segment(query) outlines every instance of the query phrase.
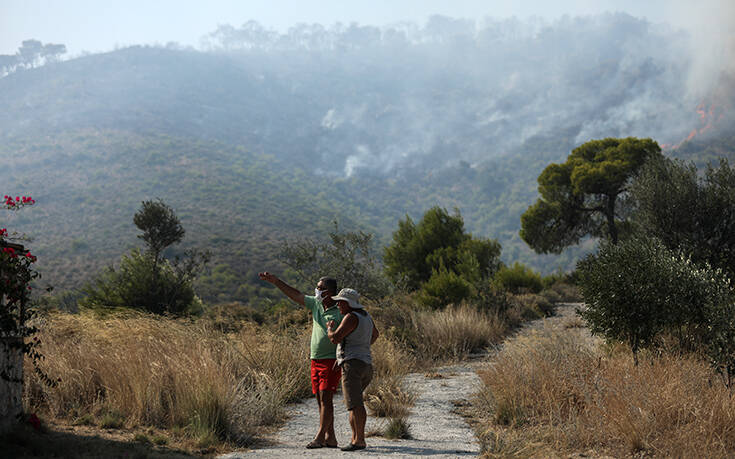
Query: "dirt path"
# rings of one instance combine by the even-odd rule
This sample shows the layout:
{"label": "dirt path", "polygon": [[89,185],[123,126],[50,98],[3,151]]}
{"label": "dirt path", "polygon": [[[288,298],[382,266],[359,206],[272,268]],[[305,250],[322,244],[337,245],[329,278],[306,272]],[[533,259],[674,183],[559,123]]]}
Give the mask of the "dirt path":
{"label": "dirt path", "polygon": [[[343,452],[337,449],[323,449],[308,450],[303,447],[314,437],[318,421],[316,401],[312,398],[290,407],[289,420],[273,440],[273,445],[254,450],[230,453],[218,457],[224,459],[255,457],[287,458],[296,457],[329,457],[363,455],[374,457],[406,457],[429,456],[436,458],[451,458],[479,455],[480,446],[472,431],[463,418],[455,413],[456,406],[463,404],[476,391],[480,382],[475,370],[488,361],[484,359],[439,368],[430,373],[413,373],[406,377],[405,384],[417,394],[417,399],[408,419],[412,440],[390,440],[380,437],[367,438],[368,449],[357,452]],[[351,435],[346,411],[340,394],[335,395],[335,430],[341,445],[346,445]],[[574,305],[563,305],[558,308],[556,316],[545,320],[555,325],[574,320]],[[382,430],[387,421],[369,416],[366,431]],[[545,321],[541,320],[529,323],[521,332],[543,327]]]}

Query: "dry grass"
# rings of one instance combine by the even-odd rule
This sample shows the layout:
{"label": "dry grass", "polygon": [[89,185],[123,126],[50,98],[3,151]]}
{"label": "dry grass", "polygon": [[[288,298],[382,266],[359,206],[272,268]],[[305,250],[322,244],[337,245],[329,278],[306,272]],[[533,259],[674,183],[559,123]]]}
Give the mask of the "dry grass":
{"label": "dry grass", "polygon": [[434,360],[459,359],[467,357],[471,353],[481,351],[492,344],[500,342],[507,331],[507,325],[498,315],[481,311],[472,306],[463,304],[459,306],[448,306],[445,310],[415,312],[413,316],[413,325],[416,330],[418,339],[415,345],[419,356],[424,359]]}
{"label": "dry grass", "polygon": [[658,457],[732,457],[735,446],[735,400],[724,386],[714,379],[709,367],[695,356],[663,356],[642,358],[639,366],[635,368],[630,354],[622,348],[603,350],[593,346],[578,329],[554,330],[547,328],[541,332],[511,340],[498,355],[494,364],[479,372],[485,387],[477,396],[476,407],[483,411],[486,422],[480,429],[486,456],[525,457],[594,450],[618,457],[633,454],[640,454]]}
{"label": "dry grass", "polygon": [[236,333],[225,333],[210,326],[208,321],[191,322],[132,313],[104,318],[85,313],[80,315],[57,314],[50,316],[41,335],[45,360],[42,366],[47,373],[61,379],[58,388],[51,389],[43,385],[30,370],[25,387],[27,409],[70,420],[93,417],[98,425],[110,427],[153,426],[178,432],[207,448],[224,439],[242,444],[251,442],[262,427],[274,424],[282,418],[284,403],[309,394],[307,337],[305,333],[277,335],[253,326],[245,326]]}
{"label": "dry grass", "polygon": [[[402,380],[415,366],[415,360],[406,350],[403,346],[398,345],[392,338],[383,336],[372,347],[373,366],[374,372],[372,381],[365,393],[365,404],[372,415],[380,417],[394,417],[407,416],[415,400],[416,396],[402,385]],[[383,326],[378,324],[379,329]]]}
{"label": "dry grass", "polygon": [[405,375],[418,368],[429,368],[438,362],[466,358],[470,353],[482,350],[491,344],[499,342],[507,331],[506,323],[496,315],[481,311],[469,305],[451,306],[442,311],[418,310],[404,304],[377,311],[376,318],[379,329],[383,331],[383,337],[373,345],[374,379],[366,391],[365,398],[367,407],[374,416],[394,418],[403,418],[408,415],[416,397],[410,390],[403,386],[402,381]]}

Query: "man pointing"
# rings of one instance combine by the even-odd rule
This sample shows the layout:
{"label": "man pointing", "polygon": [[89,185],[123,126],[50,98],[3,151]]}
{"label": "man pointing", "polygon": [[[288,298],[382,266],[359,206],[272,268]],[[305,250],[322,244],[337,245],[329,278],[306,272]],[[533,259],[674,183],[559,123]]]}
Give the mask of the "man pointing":
{"label": "man pointing", "polygon": [[339,384],[342,369],[336,365],[336,345],[331,342],[327,334],[327,322],[332,321],[340,324],[343,316],[332,297],[337,295],[337,283],[334,278],[324,277],[320,278],[315,289],[315,296],[309,296],[290,286],[274,275],[268,272],[261,272],[259,278],[274,285],[293,301],[308,308],[312,314],[312,332],[310,349],[312,392],[316,395],[320,416],[319,431],[313,440],[305,446],[309,449],[327,447],[334,448],[338,446],[334,430],[333,417],[333,395]]}

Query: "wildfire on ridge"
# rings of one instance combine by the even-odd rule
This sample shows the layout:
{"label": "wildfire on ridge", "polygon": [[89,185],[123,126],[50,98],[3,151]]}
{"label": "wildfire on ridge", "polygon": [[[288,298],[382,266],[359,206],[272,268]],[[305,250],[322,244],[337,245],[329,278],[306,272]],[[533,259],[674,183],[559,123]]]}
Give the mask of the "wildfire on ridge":
{"label": "wildfire on ridge", "polygon": [[697,106],[696,111],[699,115],[700,119],[700,128],[694,128],[685,139],[674,145],[668,144],[662,144],[662,148],[666,150],[676,150],[684,143],[691,140],[696,137],[712,130],[715,124],[723,118],[725,114],[725,110],[720,106],[712,103],[707,106],[707,103],[703,102]]}

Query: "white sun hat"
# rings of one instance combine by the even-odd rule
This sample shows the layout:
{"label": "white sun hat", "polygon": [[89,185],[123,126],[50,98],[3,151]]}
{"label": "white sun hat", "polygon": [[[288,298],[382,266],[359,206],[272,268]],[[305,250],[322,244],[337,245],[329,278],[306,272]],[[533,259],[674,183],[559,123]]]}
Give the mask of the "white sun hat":
{"label": "white sun hat", "polygon": [[332,297],[333,300],[344,300],[348,302],[351,308],[356,309],[364,309],[364,306],[359,303],[359,299],[360,295],[356,290],[348,288],[343,288],[337,296]]}

